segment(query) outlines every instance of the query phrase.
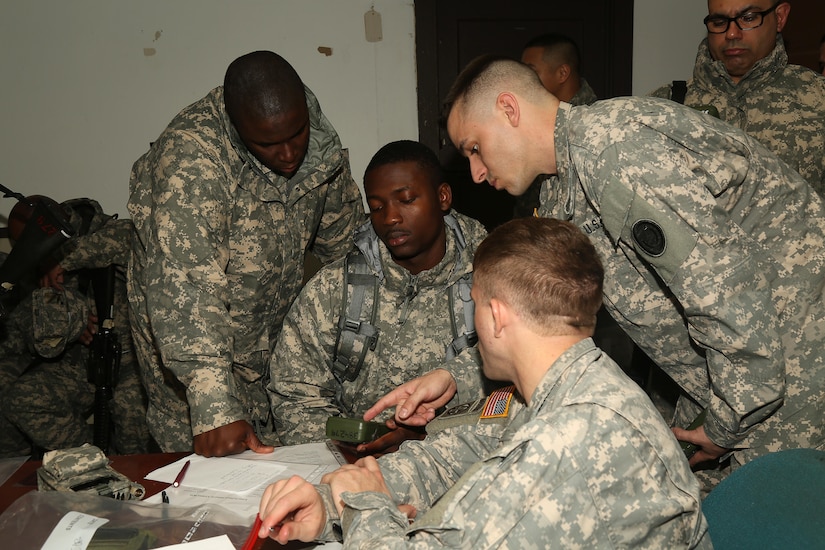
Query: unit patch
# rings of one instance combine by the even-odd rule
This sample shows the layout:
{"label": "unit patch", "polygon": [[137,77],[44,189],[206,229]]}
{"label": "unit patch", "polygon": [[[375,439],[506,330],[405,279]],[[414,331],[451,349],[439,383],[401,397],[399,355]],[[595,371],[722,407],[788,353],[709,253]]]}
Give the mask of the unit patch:
{"label": "unit patch", "polygon": [[666,248],[666,240],[662,228],[655,222],[651,220],[643,219],[635,222],[632,227],[632,236],[637,245],[648,255],[654,257],[658,257],[662,255]]}
{"label": "unit patch", "polygon": [[480,411],[483,405],[486,401],[483,397],[473,402],[455,406],[447,410],[438,417],[442,419],[470,414]]}

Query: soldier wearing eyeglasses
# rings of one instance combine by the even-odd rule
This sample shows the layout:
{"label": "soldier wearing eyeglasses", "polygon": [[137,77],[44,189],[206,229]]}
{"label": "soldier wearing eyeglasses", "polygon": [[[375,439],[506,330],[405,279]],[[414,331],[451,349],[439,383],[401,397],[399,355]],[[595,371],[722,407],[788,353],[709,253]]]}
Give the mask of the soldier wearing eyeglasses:
{"label": "soldier wearing eyeglasses", "polygon": [[718,110],[720,118],[754,136],[798,172],[822,195],[825,191],[825,80],[808,68],[789,64],[781,32],[788,20],[791,7],[788,2],[767,0],[708,0],[708,16],[703,20],[709,34],[699,47],[692,79],[686,83],[686,90],[680,97],[677,81],[656,90],[649,95],[674,99],[691,106],[712,105]]}

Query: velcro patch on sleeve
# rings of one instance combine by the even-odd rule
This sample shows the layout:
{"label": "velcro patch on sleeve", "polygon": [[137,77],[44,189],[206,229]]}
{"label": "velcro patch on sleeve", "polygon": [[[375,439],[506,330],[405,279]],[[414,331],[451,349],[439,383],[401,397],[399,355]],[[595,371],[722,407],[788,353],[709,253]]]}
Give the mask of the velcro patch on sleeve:
{"label": "velcro patch on sleeve", "polygon": [[481,414],[480,419],[497,418],[508,417],[510,405],[516,387],[512,385],[507,387],[501,388],[495,391],[488,396]]}

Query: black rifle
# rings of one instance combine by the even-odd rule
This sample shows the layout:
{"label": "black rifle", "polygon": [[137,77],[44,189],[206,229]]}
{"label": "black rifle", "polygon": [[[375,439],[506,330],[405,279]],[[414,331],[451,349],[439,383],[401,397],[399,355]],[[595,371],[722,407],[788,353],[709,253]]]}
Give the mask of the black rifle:
{"label": "black rifle", "polygon": [[93,443],[107,455],[109,451],[111,428],[111,415],[110,404],[113,394],[113,390],[118,380],[121,356],[121,349],[114,323],[114,297],[115,265],[92,270],[91,279],[94,292],[98,321],[98,329],[91,342],[87,373],[88,381],[95,385],[94,422]]}
{"label": "black rifle", "polygon": [[15,244],[7,258],[0,266],[0,319],[5,315],[3,300],[13,289],[15,285],[25,276],[32,273],[39,263],[66,241],[74,235],[74,230],[52,206],[43,201],[32,202],[22,195],[0,185],[4,198],[15,198],[33,208],[33,213],[26,223],[20,237]]}

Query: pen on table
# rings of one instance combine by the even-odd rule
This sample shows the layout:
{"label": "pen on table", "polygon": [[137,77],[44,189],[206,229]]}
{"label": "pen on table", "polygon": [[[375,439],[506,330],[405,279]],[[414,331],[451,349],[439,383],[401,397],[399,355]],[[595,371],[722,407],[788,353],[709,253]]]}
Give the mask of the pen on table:
{"label": "pen on table", "polygon": [[173,483],[173,487],[179,487],[187,471],[190,464],[190,460],[187,460],[183,466],[181,470],[175,479]]}
{"label": "pen on table", "polygon": [[262,521],[259,514],[256,514],[256,517],[249,535],[240,550],[252,550],[255,546],[258,541],[258,532],[261,527]]}

